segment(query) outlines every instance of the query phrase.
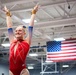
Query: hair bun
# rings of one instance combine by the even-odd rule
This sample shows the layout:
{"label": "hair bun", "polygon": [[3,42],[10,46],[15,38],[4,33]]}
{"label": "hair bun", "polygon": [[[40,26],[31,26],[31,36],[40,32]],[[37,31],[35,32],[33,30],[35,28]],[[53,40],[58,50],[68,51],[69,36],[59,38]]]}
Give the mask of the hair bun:
{"label": "hair bun", "polygon": [[26,28],[26,26],[23,26],[23,28]]}

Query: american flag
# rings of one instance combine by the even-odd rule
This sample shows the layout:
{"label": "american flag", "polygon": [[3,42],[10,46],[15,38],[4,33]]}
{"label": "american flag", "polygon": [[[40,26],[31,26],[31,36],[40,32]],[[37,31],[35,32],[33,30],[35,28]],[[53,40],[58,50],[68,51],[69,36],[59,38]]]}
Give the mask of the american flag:
{"label": "american flag", "polygon": [[51,41],[47,42],[47,50],[46,61],[60,62],[63,61],[76,60],[76,39],[69,39],[71,40],[61,41]]}

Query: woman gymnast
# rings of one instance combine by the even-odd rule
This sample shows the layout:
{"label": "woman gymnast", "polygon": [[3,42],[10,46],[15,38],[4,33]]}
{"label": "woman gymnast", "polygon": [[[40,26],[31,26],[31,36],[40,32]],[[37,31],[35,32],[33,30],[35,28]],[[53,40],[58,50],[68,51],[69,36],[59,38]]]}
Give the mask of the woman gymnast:
{"label": "woman gymnast", "polygon": [[[11,18],[11,13],[7,8],[5,5],[4,10],[6,14],[6,19],[8,31],[9,38],[10,44],[9,59],[9,75],[29,75],[29,72],[27,68],[26,67],[25,61],[26,61],[27,54],[29,51],[30,46],[32,37],[32,33],[34,24],[34,20],[36,15],[37,10],[38,12],[39,5],[36,5],[32,11],[31,18],[28,28],[28,34],[26,38],[24,38],[26,33],[25,28],[27,27],[23,26],[19,26],[15,29],[15,33],[13,33],[12,23]],[[14,36],[15,34],[15,38]]]}

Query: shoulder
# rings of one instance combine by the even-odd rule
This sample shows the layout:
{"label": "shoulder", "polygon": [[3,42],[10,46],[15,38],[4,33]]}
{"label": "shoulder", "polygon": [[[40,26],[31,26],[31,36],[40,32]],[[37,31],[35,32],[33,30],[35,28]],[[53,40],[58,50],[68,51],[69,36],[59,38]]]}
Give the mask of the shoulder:
{"label": "shoulder", "polygon": [[15,43],[18,41],[16,40],[12,40],[10,43],[10,44]]}
{"label": "shoulder", "polygon": [[27,38],[23,41],[26,43],[30,46],[30,44]]}

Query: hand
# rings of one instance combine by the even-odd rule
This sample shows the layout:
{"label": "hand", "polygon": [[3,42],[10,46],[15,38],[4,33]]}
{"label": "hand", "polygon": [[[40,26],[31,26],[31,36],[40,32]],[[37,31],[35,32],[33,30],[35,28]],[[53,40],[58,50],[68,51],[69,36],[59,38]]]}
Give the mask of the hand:
{"label": "hand", "polygon": [[8,10],[6,6],[5,5],[3,11],[5,12],[9,12],[9,8]]}
{"label": "hand", "polygon": [[35,11],[37,12],[40,6],[38,3],[34,8]]}
{"label": "hand", "polygon": [[4,8],[4,13],[5,11],[6,15],[11,17],[12,16],[10,10],[9,12],[9,8],[8,10],[6,6]]}

